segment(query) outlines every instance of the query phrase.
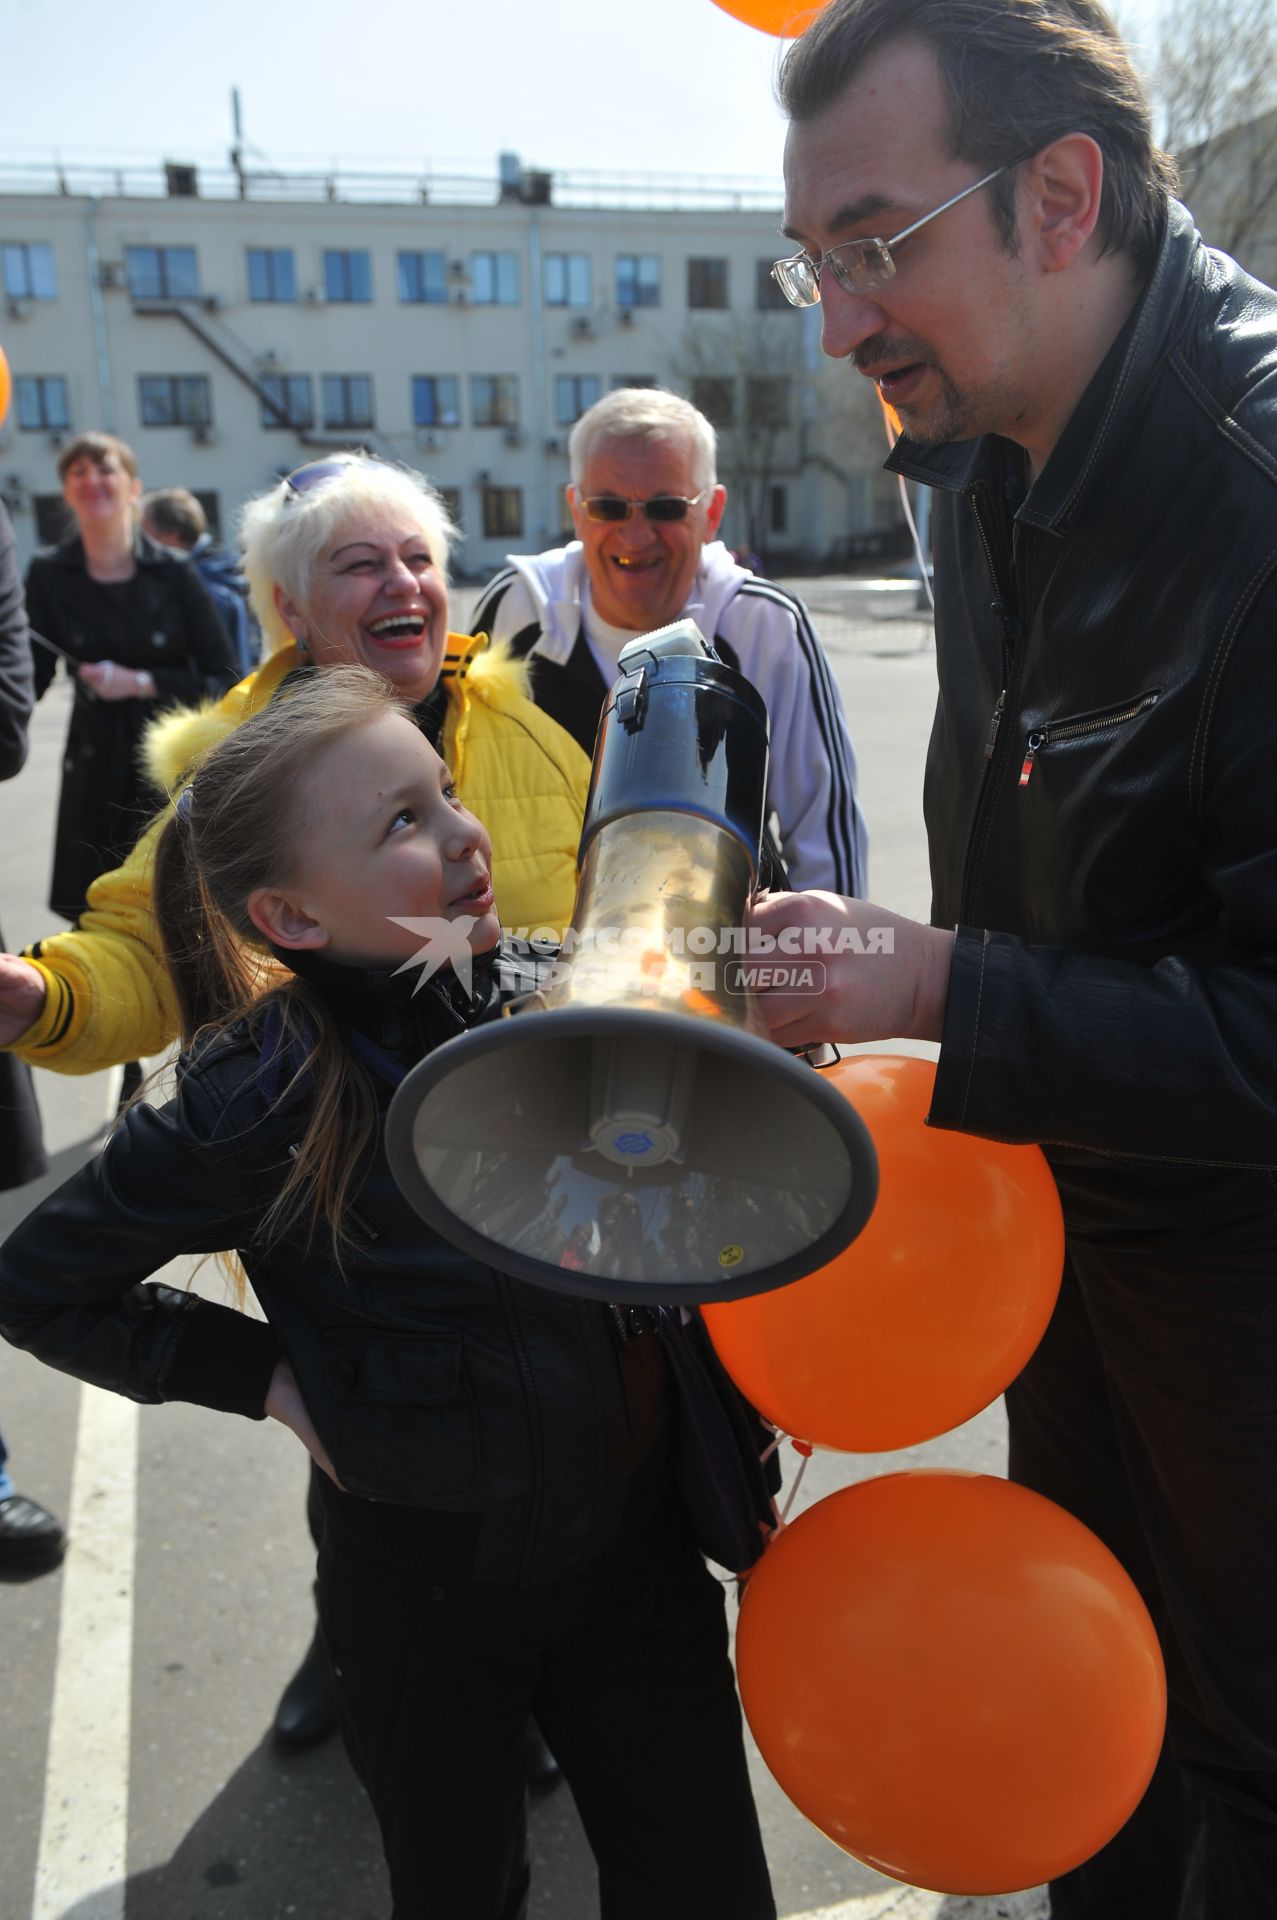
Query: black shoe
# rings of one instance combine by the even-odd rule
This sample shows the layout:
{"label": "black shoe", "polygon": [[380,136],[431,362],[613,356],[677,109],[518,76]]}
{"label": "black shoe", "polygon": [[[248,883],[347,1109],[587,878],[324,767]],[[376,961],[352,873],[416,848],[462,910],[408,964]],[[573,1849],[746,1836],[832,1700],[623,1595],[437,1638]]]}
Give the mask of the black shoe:
{"label": "black shoe", "polygon": [[62,1526],[53,1515],[32,1500],[17,1493],[0,1500],[0,1575],[29,1575],[51,1570],[60,1564],[64,1556],[66,1541]]}
{"label": "black shoe", "polygon": [[535,1720],[530,1715],[526,1722],[522,1738],[522,1755],[526,1784],[530,1794],[539,1797],[549,1793],[557,1786],[562,1777],[560,1767]]}
{"label": "black shoe", "polygon": [[287,1751],[299,1751],[329,1738],[336,1730],[337,1725],[330,1667],[322,1639],[317,1631],[300,1665],[282,1694],[276,1712],[273,1731],[276,1746]]}

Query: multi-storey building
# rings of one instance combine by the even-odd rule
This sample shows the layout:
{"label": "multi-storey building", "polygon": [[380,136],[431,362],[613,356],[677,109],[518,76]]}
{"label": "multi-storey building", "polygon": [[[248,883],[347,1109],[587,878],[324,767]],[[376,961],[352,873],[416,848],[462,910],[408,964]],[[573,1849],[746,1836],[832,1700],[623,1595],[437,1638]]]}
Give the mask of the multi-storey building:
{"label": "multi-storey building", "polygon": [[534,173],[503,155],[498,179],[263,173],[172,164],[152,170],[0,170],[0,336],[14,375],[14,401],[0,437],[0,486],[24,555],[62,530],[56,456],[71,432],[105,425],[135,447],[146,486],[189,486],[226,538],[239,501],[327,447],[358,445],[422,468],[442,487],[463,530],[458,570],[486,576],[508,552],[549,546],[566,528],[567,434],[582,410],[615,384],[660,383],[689,394],[720,426],[722,474],[733,492],[724,537],[761,550],[772,565],[833,559],[892,540],[900,515],[892,486],[879,473],[883,443],[866,383],[820,362],[817,313],[785,309],[767,269],[781,250],[779,185]]}

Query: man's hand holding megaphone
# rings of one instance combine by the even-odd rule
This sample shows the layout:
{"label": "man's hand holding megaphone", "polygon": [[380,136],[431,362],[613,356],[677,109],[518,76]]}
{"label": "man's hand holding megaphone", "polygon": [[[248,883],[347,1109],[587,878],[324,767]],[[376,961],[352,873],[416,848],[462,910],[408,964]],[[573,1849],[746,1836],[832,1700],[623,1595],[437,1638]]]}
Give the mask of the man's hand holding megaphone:
{"label": "man's hand holding megaphone", "polygon": [[[825,1041],[856,1042],[895,1038],[939,1041],[942,1034],[954,936],[867,902],[815,890],[801,893],[770,893],[757,896],[747,915],[752,950],[757,940],[781,962],[800,957],[823,969],[823,991],[804,982],[803,970],[777,966],[778,982],[757,974],[758,1006],[774,1040],[789,1048]],[[796,973],[801,985],[789,984]]]}

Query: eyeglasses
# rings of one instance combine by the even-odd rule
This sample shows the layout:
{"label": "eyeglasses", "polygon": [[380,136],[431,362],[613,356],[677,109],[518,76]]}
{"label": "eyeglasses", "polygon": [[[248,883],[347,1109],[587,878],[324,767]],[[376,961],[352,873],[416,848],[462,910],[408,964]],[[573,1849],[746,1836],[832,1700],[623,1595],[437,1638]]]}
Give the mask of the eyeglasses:
{"label": "eyeglasses", "polygon": [[896,270],[893,251],[902,241],[1000,176],[1015,162],[1001,165],[888,239],[868,238],[849,241],[827,250],[820,259],[815,259],[805,250],[772,265],[771,273],[789,303],[797,308],[810,307],[820,302],[820,276],[827,266],[844,289],[860,298],[879,290],[894,277]]}
{"label": "eyeglasses", "polygon": [[713,490],[716,483],[710,483],[694,496],[657,495],[645,500],[636,500],[605,494],[582,497],[580,503],[589,519],[596,522],[621,523],[636,509],[652,522],[665,523],[680,521]]}

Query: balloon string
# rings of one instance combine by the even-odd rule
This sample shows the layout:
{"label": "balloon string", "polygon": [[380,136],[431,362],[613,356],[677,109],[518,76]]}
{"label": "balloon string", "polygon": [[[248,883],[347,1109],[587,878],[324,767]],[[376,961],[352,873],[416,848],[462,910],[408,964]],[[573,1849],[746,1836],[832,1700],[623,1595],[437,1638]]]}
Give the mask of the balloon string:
{"label": "balloon string", "polygon": [[800,1457],[800,1465],[790,1488],[783,1508],[779,1507],[774,1497],[770,1501],[775,1524],[771,1536],[772,1541],[777,1538],[788,1522],[788,1517],[802,1482],[806,1467],[814,1449],[811,1443],[793,1437],[773,1428],[774,1438],[761,1455],[759,1460],[764,1463],[787,1438]]}
{"label": "balloon string", "polygon": [[804,1450],[801,1455],[800,1465],[786,1499],[785,1504],[778,1517],[778,1527],[783,1529],[787,1522],[810,1458],[810,1450]]}

